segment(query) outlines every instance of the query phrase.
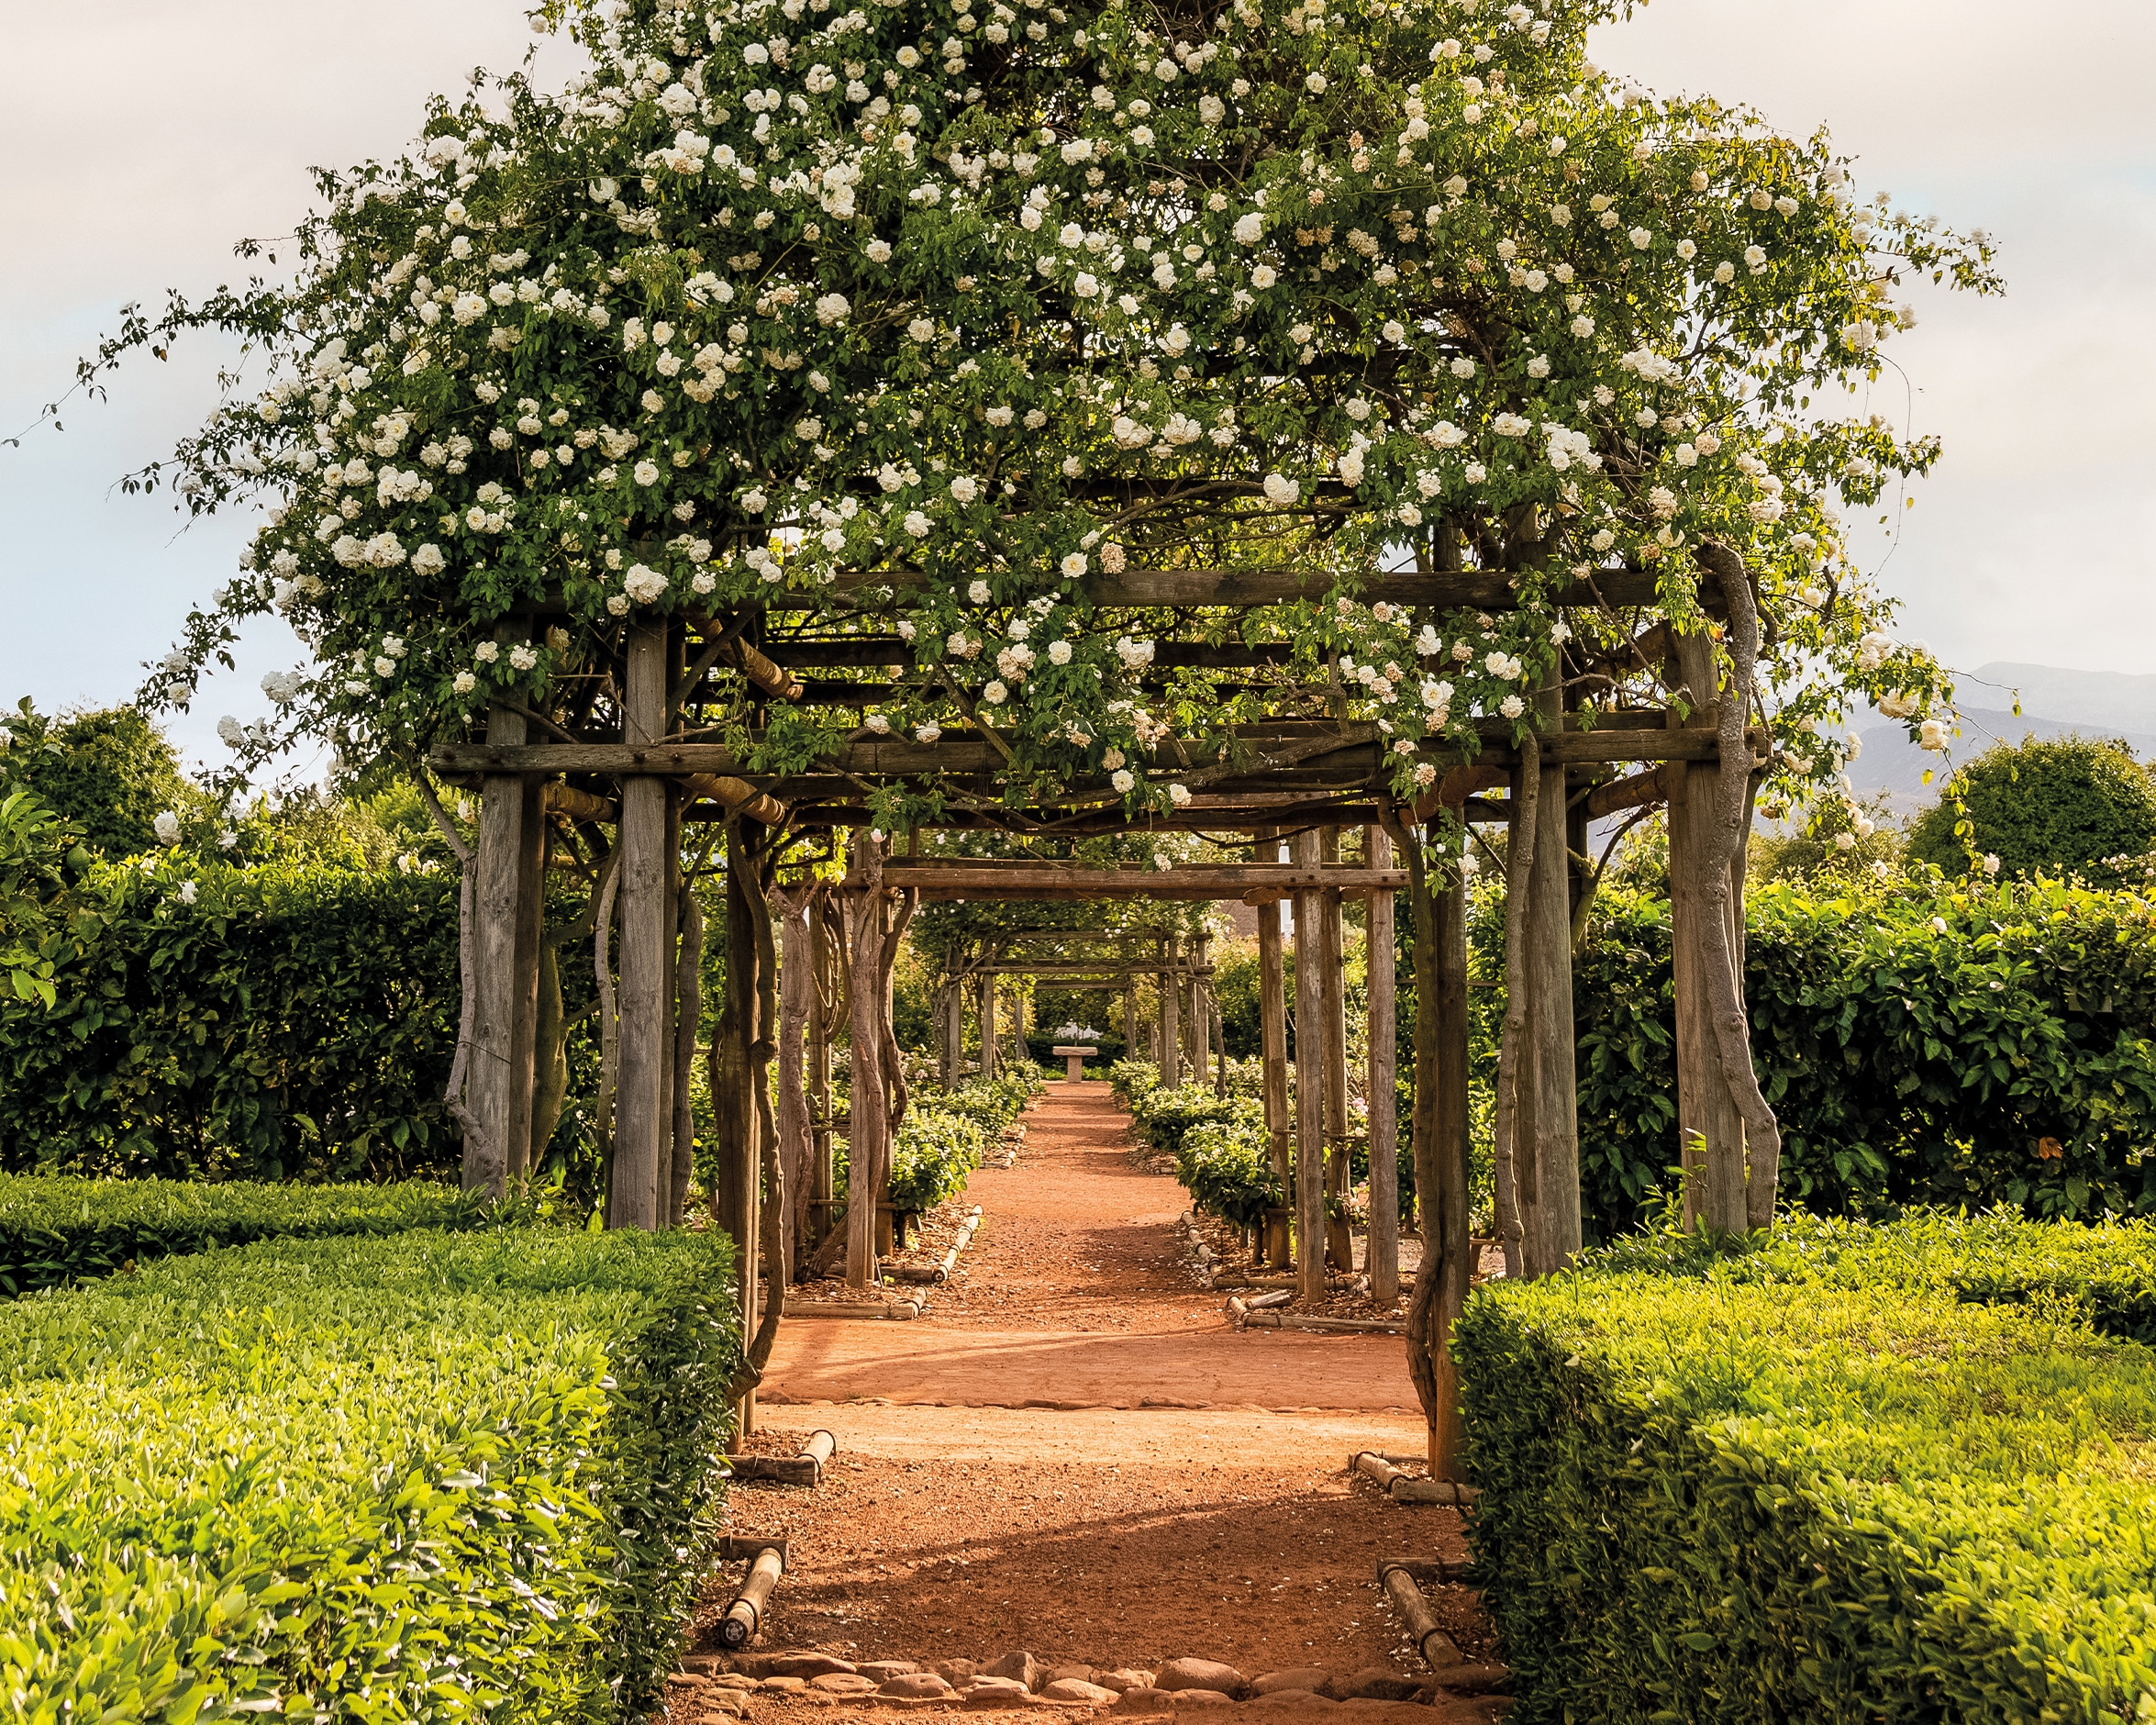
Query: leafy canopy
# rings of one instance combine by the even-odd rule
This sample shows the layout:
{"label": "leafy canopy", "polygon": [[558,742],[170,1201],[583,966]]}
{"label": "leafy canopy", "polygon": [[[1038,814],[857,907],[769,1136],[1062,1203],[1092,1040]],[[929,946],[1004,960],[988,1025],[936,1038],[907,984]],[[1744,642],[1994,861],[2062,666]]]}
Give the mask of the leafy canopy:
{"label": "leafy canopy", "polygon": [[[1661,615],[1697,621],[1694,548],[1717,537],[1750,560],[1793,772],[1829,773],[1832,751],[1811,729],[1853,687],[1897,701],[1914,726],[1946,695],[1937,664],[1882,633],[1892,609],[1847,559],[1844,519],[1938,450],[1812,406],[1877,373],[1905,273],[1990,288],[1988,247],[1857,200],[1844,160],[1710,98],[1661,101],[1589,64],[1583,43],[1611,0],[1324,6],[1321,0],[637,0],[572,20],[593,69],[558,94],[519,76],[433,106],[412,150],[320,181],[324,209],[300,226],[297,278],[130,319],[87,370],[193,325],[246,331],[271,369],[180,450],[178,484],[195,510],[256,500],[269,510],[240,574],[188,624],[187,662],[220,656],[250,615],[288,615],[316,662],[273,686],[285,718],[236,745],[257,760],[301,729],[334,736],[351,773],[408,762],[506,695],[566,713],[613,662],[630,620],[760,607],[894,620],[917,659],[864,721],[926,739],[984,714],[1013,749],[1005,794],[1017,801],[1103,773],[1133,808],[1181,799],[1171,731],[1212,750],[1261,697],[1195,673],[1147,674],[1161,635],[1284,640],[1335,689],[1329,711],[1388,737],[1402,790],[1487,718],[1513,719],[1568,636],[1573,675],[1622,705],[1633,661],[1606,618],[1558,611],[1620,568],[1655,572]],[[1289,568],[1339,577],[1340,597],[1230,617],[1134,605],[1117,579],[1150,570]],[[1350,597],[1382,567],[1467,565],[1507,574],[1519,611],[1424,616]],[[753,734],[745,700],[717,722],[762,767],[797,767],[855,728],[850,713],[779,706]],[[504,618],[536,606],[551,624],[531,646],[496,642]],[[194,673],[160,673],[153,694],[185,699]],[[932,807],[884,795],[886,826]]]}

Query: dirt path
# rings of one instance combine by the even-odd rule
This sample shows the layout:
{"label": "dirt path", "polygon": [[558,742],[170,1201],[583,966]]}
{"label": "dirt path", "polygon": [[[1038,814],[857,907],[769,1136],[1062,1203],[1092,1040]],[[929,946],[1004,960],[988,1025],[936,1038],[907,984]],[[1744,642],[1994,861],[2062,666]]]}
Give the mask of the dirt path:
{"label": "dirt path", "polygon": [[967,1196],[984,1208],[984,1226],[951,1286],[935,1291],[931,1319],[917,1327],[808,1319],[783,1328],[762,1399],[772,1405],[869,1399],[957,1406],[1135,1408],[1150,1403],[1282,1410],[1347,1409],[1412,1415],[1417,1408],[1399,1341],[1384,1337],[1321,1337],[1286,1330],[1235,1332],[1223,1324],[1220,1296],[1197,1291],[1178,1265],[1172,1225],[1190,1201],[1175,1180],[1142,1173],[1130,1160],[1127,1121],[1105,1083],[1051,1084],[1028,1116],[1026,1150],[1016,1168],[976,1171]]}
{"label": "dirt path", "polygon": [[[813,1428],[835,1432],[839,1454],[815,1492],[743,1483],[729,1495],[733,1531],[789,1539],[791,1562],[757,1646],[822,1650],[850,1661],[992,1662],[1022,1649],[1049,1665],[1153,1669],[1175,1656],[1224,1660],[1250,1675],[1291,1666],[1420,1671],[1373,1583],[1380,1557],[1462,1555],[1460,1522],[1450,1509],[1395,1506],[1343,1465],[1355,1449],[1417,1450],[1424,1433],[1397,1339],[1231,1331],[1216,1296],[1195,1290],[1176,1263],[1172,1223],[1189,1201],[1176,1182],[1139,1172],[1107,1085],[1052,1084],[1028,1117],[1027,1148],[1016,1168],[976,1173],[968,1189],[985,1223],[959,1278],[916,1324],[806,1320],[787,1325],[767,1379],[768,1428],[749,1447],[789,1454]],[[756,1695],[750,1711],[781,1722],[804,1708],[828,1719],[830,1705]],[[1491,1717],[1487,1699],[1415,1710],[1421,1720]],[[703,1614],[706,1635],[724,1597]]]}

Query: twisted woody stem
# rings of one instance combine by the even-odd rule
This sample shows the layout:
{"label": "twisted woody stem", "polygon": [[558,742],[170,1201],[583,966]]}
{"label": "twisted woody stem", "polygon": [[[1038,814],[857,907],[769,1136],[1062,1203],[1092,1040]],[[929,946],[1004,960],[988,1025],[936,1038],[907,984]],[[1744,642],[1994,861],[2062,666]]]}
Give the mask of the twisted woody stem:
{"label": "twisted woody stem", "polygon": [[1773,1220],[1782,1139],[1777,1118],[1761,1092],[1752,1060],[1748,1019],[1731,929],[1732,868],[1745,830],[1750,794],[1751,758],[1746,722],[1753,695],[1761,629],[1757,608],[1743,560],[1728,547],[1711,540],[1699,546],[1698,560],[1722,590],[1728,615],[1732,669],[1730,687],[1717,708],[1718,762],[1709,840],[1699,860],[1704,877],[1697,885],[1706,911],[1701,920],[1706,950],[1702,968],[1722,1076],[1745,1125],[1748,1160],[1747,1221],[1752,1229],[1767,1227]]}

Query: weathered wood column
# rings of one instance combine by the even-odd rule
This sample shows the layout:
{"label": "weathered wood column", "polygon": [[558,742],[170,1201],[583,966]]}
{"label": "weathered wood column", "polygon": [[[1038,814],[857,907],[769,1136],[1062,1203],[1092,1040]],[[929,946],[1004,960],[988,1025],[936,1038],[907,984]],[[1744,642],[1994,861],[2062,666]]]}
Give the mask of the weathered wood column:
{"label": "weathered wood column", "polygon": [[788,1203],[782,1224],[780,1262],[766,1267],[768,1276],[794,1278],[801,1259],[812,1150],[806,1045],[817,991],[810,920],[815,887],[805,883],[774,894],[773,910],[779,919],[781,1005],[778,1028],[776,1119],[779,1158]]}
{"label": "weathered wood column", "polygon": [[875,1225],[884,1171],[885,1087],[882,1040],[884,995],[881,958],[884,931],[884,901],[879,841],[862,833],[855,840],[858,850],[849,887],[851,1025],[847,1270],[848,1285],[863,1291],[876,1282]]}
{"label": "weathered wood column", "polygon": [[834,1024],[844,985],[831,919],[841,914],[828,895],[820,892],[809,902],[810,946],[814,983],[811,995],[807,1053],[807,1082],[812,1122],[810,1160],[806,1197],[806,1240],[818,1246],[829,1231],[835,1190],[832,1059]]}
{"label": "weathered wood column", "polygon": [[[980,977],[978,1015],[980,1052],[979,1068],[981,1076],[987,1080],[997,1075],[995,975],[991,970]],[[994,949],[989,949],[988,958],[992,963],[995,957]]]}
{"label": "weathered wood column", "polygon": [[1125,1059],[1134,1061],[1141,1057],[1138,1043],[1139,1026],[1135,978],[1127,972],[1124,977],[1124,1020]]}
{"label": "weathered wood column", "polygon": [[1181,1084],[1182,1062],[1180,1007],[1183,981],[1178,966],[1178,940],[1171,935],[1163,944],[1167,967],[1161,975],[1160,1006],[1161,1033],[1161,1082],[1164,1087],[1174,1088]]}
{"label": "weathered wood column", "polygon": [[[665,782],[655,775],[625,776],[620,802],[620,1073],[616,1149],[609,1214],[612,1226],[656,1229],[661,1223],[661,1177],[669,1165],[665,1084],[672,1055],[672,1010],[674,980],[671,947],[673,860],[666,855],[667,800]],[[628,629],[623,704],[624,740],[631,744],[658,742],[665,728],[667,640],[664,625],[637,624]]]}
{"label": "weathered wood column", "polygon": [[[1542,757],[1527,932],[1528,1005],[1528,1041],[1534,1058],[1521,1066],[1521,1085],[1532,1088],[1531,1163],[1534,1182],[1532,1201],[1524,1169],[1521,1180],[1524,1264],[1528,1274],[1538,1277],[1560,1270],[1580,1251],[1583,1243],[1579,1172],[1575,1043],[1572,979],[1570,865],[1566,844],[1566,795],[1563,762]],[[1560,676],[1553,671],[1538,692],[1537,702],[1548,734],[1557,731],[1561,714]]]}
{"label": "weathered wood column", "polygon": [[[1294,1208],[1292,1134],[1287,1074],[1285,996],[1281,907],[1276,899],[1257,906],[1258,923],[1260,1018],[1263,1100],[1272,1171],[1284,1200],[1281,1215],[1268,1226],[1264,1257],[1278,1267],[1291,1261],[1286,1216]],[[1279,862],[1281,848],[1275,831],[1261,830],[1256,851],[1259,862]]]}
{"label": "weathered wood column", "polygon": [[1430,1007],[1432,1041],[1428,1127],[1432,1141],[1428,1166],[1417,1159],[1417,1185],[1428,1178],[1432,1189],[1418,1193],[1418,1207],[1424,1249],[1417,1292],[1425,1278],[1431,1280],[1437,1415],[1431,1428],[1430,1463],[1433,1478],[1461,1479],[1465,1439],[1456,1366],[1449,1348],[1452,1327],[1465,1306],[1474,1265],[1469,1211],[1471,1139],[1470,1041],[1468,990],[1467,896],[1464,879],[1457,879],[1432,898],[1437,986]]}
{"label": "weathered wood column", "polygon": [[[1674,994],[1679,1149],[1685,1174],[1684,1220],[1689,1228],[1702,1221],[1723,1231],[1742,1231],[1747,1226],[1744,1122],[1722,1073],[1705,974],[1703,870],[1711,843],[1713,799],[1718,763],[1670,762],[1660,770],[1666,789]],[[1713,729],[1718,691],[1714,644],[1702,634],[1677,637],[1666,664],[1665,677],[1692,709],[1688,718],[1667,715],[1671,729]],[[1731,951],[1742,952],[1741,910]]]}
{"label": "weathered wood column", "polygon": [[1208,1082],[1210,1071],[1211,1006],[1201,974],[1207,962],[1208,938],[1201,933],[1195,938],[1192,948],[1191,1007],[1194,1082],[1201,1085]]}
{"label": "weathered wood column", "polygon": [[[1295,894],[1295,1253],[1300,1297],[1314,1306],[1325,1297],[1326,1217],[1326,1003],[1323,984],[1325,896],[1322,889],[1307,888]],[[1318,867],[1318,838],[1314,829],[1297,834],[1293,844],[1295,865],[1307,871]]]}
{"label": "weathered wood column", "polygon": [[[481,1130],[462,1149],[462,1185],[500,1198],[526,1163],[530,1130],[537,1007],[538,906],[532,901],[540,876],[531,861],[533,850],[544,842],[538,785],[509,774],[487,774],[483,781],[473,906],[474,1020],[467,1090],[469,1110]],[[527,722],[521,713],[498,704],[488,710],[488,744],[516,746],[527,742]],[[524,630],[506,631],[521,640]]]}
{"label": "weathered wood column", "polygon": [[[1396,1056],[1395,901],[1392,893],[1374,891],[1370,896],[1367,921],[1368,1124],[1370,1168],[1370,1209],[1367,1258],[1373,1300],[1381,1310],[1389,1308],[1399,1297],[1399,1216],[1397,1174]],[[1390,840],[1381,829],[1371,827],[1365,832],[1367,863],[1373,870],[1391,867]]]}
{"label": "weathered wood column", "polygon": [[[1326,1187],[1332,1203],[1328,1219],[1327,1255],[1333,1267],[1350,1274],[1353,1270],[1352,1236],[1345,1208],[1350,1183],[1347,1083],[1347,1046],[1345,985],[1345,933],[1342,897],[1337,887],[1324,890],[1320,940],[1325,1070]],[[1320,861],[1327,866],[1337,866],[1341,861],[1339,829],[1327,827],[1320,835]]]}

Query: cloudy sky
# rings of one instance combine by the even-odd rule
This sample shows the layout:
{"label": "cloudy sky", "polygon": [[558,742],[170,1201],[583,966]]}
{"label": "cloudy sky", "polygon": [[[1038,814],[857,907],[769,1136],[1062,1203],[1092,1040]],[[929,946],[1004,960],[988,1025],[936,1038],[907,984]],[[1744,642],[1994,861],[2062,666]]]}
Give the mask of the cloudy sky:
{"label": "cloudy sky", "polygon": [[[1965,670],[1996,659],[2117,672],[2156,672],[2156,487],[2146,475],[2156,424],[2156,15],[2148,0],[2090,0],[2069,10],[2030,0],[1659,0],[1599,41],[1600,61],[1654,87],[1750,101],[1786,131],[1829,125],[1867,189],[1997,237],[2010,292],[1988,302],[1917,295],[1922,326],[1895,346],[1902,368],[1871,405],[1903,423],[1946,436],[1948,456],[1903,517],[1898,540],[1864,542],[1866,559],[1906,601],[1904,629]],[[310,195],[306,169],[388,151],[415,131],[428,92],[455,86],[473,64],[508,65],[532,43],[519,6],[504,0],[378,0],[363,13],[285,0],[1,0],[0,233],[0,439],[33,422],[124,303],[240,279],[232,240],[286,232]],[[0,696],[51,707],[125,697],[186,611],[233,569],[239,522],[182,528],[167,499],[124,496],[117,479],[161,453],[214,401],[218,351],[201,343],[119,373],[108,400],[69,402],[61,435],[45,427],[0,454]],[[178,735],[202,750],[219,713],[257,714],[261,674],[294,662],[290,636],[267,627],[249,642],[239,675],[210,685]]]}

